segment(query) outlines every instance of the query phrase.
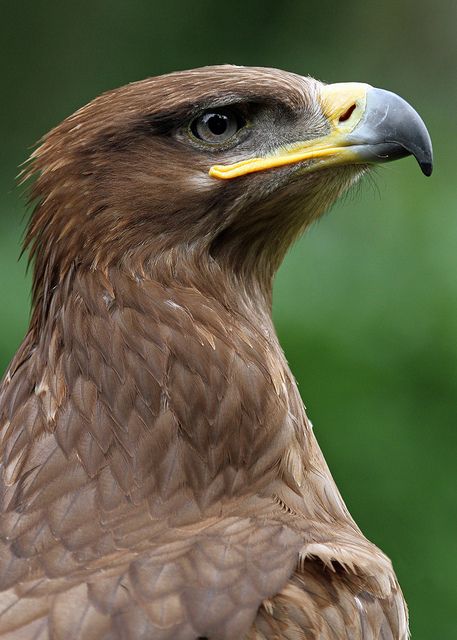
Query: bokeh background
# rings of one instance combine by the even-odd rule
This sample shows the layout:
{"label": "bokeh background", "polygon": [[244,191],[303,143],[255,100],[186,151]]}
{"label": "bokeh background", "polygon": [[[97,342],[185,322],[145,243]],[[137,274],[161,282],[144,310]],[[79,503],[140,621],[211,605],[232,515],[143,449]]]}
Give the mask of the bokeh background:
{"label": "bokeh background", "polygon": [[360,80],[398,92],[419,110],[431,130],[436,156],[435,174],[424,179],[412,158],[385,166],[339,204],[292,249],[279,274],[275,291],[275,316],[278,330],[327,460],[352,513],[365,533],[392,557],[410,607],[413,639],[457,639],[457,272],[457,177],[455,169],[457,126],[457,2],[416,0],[283,2],[263,0],[227,3],[141,0],[37,0],[1,2],[0,61],[2,90],[0,128],[0,375],[5,369],[27,328],[30,283],[25,260],[17,261],[27,213],[13,178],[33,143],[47,130],[102,91],[154,74],[213,63],[231,63],[280,67],[330,82]]}

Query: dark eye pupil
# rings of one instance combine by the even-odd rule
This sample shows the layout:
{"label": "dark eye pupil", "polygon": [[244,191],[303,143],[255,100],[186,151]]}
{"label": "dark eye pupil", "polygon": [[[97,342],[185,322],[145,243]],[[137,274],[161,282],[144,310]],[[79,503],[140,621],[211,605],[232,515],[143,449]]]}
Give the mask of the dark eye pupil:
{"label": "dark eye pupil", "polygon": [[207,121],[207,125],[212,134],[217,135],[221,135],[225,133],[227,129],[228,123],[228,119],[226,115],[220,114],[213,114],[208,117]]}

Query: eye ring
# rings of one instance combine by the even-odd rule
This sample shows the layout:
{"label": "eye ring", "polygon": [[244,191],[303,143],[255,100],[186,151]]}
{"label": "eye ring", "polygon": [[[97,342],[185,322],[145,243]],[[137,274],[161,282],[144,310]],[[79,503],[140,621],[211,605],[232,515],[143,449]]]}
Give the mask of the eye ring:
{"label": "eye ring", "polygon": [[236,133],[246,125],[246,121],[241,114],[233,109],[227,108],[215,108],[204,111],[191,121],[189,129],[193,137],[202,142],[213,145],[218,145],[225,144],[236,135]]}

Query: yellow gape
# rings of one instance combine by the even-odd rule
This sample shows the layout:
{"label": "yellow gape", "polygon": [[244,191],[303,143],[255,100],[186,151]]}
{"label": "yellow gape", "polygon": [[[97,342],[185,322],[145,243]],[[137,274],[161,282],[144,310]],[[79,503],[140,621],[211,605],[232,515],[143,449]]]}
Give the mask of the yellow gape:
{"label": "yellow gape", "polygon": [[210,168],[209,175],[221,179],[229,179],[264,170],[297,163],[309,159],[318,160],[322,158],[322,162],[313,163],[308,169],[313,171],[323,166],[363,162],[359,157],[356,149],[351,149],[351,143],[347,140],[347,136],[357,126],[365,112],[367,91],[371,88],[369,84],[359,83],[338,83],[324,86],[319,97],[323,112],[328,120],[331,127],[330,133],[322,137],[296,143],[279,148],[274,154],[261,158],[252,158],[227,165],[215,165]]}

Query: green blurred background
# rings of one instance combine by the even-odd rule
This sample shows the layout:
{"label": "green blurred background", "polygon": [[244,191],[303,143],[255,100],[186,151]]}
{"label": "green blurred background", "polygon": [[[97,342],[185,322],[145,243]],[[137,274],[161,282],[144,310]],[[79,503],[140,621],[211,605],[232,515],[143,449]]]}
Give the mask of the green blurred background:
{"label": "green blurred background", "polygon": [[455,170],[457,95],[457,2],[416,0],[288,2],[256,1],[241,3],[116,0],[69,1],[2,2],[0,67],[3,87],[0,156],[0,374],[5,368],[27,329],[30,277],[25,275],[25,260],[17,262],[26,214],[14,177],[33,144],[47,130],[102,91],[154,74],[213,63],[231,63],[280,67],[330,82],[359,80],[396,91],[415,105],[428,125],[434,142],[436,161],[434,176],[425,180],[412,158],[385,166],[327,215],[292,249],[279,274],[275,292],[275,316],[279,333],[327,460],[350,509],[363,531],[392,557],[410,607],[413,639],[457,639],[457,501],[456,497],[457,412],[457,178]]}

